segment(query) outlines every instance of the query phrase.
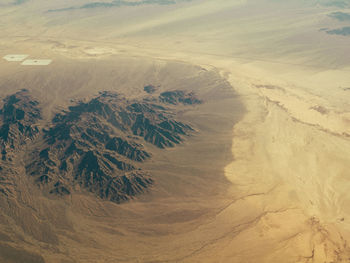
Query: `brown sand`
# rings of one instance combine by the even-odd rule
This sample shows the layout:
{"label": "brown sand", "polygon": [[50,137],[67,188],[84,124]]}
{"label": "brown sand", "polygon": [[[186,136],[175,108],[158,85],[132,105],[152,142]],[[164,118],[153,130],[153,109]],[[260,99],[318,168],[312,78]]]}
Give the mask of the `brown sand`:
{"label": "brown sand", "polygon": [[[60,246],[47,249],[42,245],[35,247],[50,263],[69,258],[78,262],[321,262],[347,262],[350,257],[348,243],[350,239],[349,181],[350,155],[350,91],[350,59],[349,55],[350,38],[327,35],[320,28],[340,26],[326,15],[338,9],[299,1],[288,3],[275,3],[262,1],[195,1],[174,6],[128,7],[100,10],[70,11],[71,21],[66,21],[67,13],[58,13],[25,19],[28,13],[40,14],[54,6],[40,1],[27,5],[26,13],[21,7],[12,7],[1,11],[2,32],[0,50],[3,54],[20,53],[45,56],[60,65],[86,62],[86,71],[91,79],[87,81],[91,94],[103,87],[108,87],[112,78],[101,78],[103,69],[92,66],[112,57],[133,57],[132,67],[118,67],[120,85],[135,87],[151,80],[167,85],[175,82],[167,77],[172,73],[178,80],[184,73],[182,67],[172,61],[183,61],[222,75],[239,95],[219,105],[210,103],[192,116],[183,116],[203,129],[203,136],[189,141],[187,145],[156,158],[150,166],[159,182],[158,187],[142,200],[118,206],[83,196],[72,196],[67,213],[75,232],[69,237],[69,231],[60,234]],[[23,72],[20,66],[1,61],[1,81],[16,79],[20,71],[19,85],[27,77],[33,84],[32,71]],[[158,70],[158,78],[144,79],[144,75]],[[71,67],[61,67],[65,76],[73,76]],[[238,99],[244,104],[245,114],[241,118],[241,108],[237,107]],[[80,79],[66,77],[67,84],[74,80],[78,89]],[[71,95],[79,97],[86,90],[77,90]],[[222,149],[232,145],[232,154]],[[50,68],[46,68],[40,74],[50,74]],[[140,72],[137,79],[130,72]],[[136,88],[129,96],[137,96]],[[213,121],[217,114],[218,124]]]}

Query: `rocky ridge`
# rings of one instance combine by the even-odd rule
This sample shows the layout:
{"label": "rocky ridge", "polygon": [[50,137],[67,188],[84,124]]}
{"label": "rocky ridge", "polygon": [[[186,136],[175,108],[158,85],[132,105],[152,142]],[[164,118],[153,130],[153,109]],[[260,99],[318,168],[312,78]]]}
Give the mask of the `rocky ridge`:
{"label": "rocky ridge", "polygon": [[194,131],[192,127],[175,119],[175,111],[166,105],[200,103],[197,99],[185,92],[163,93],[153,100],[128,100],[119,94],[108,92],[102,92],[97,96],[87,101],[82,101],[57,114],[42,129],[38,129],[38,122],[42,120],[40,103],[32,98],[28,91],[23,90],[5,98],[3,107],[0,112],[1,121],[0,138],[3,162],[12,162],[11,156],[18,151],[24,152],[26,173],[45,194],[52,195],[68,195],[75,191],[87,191],[95,194],[100,198],[118,203],[128,200],[146,191],[154,182],[151,175],[142,169],[142,163],[151,158],[151,147],[157,147],[162,149],[179,144]]}

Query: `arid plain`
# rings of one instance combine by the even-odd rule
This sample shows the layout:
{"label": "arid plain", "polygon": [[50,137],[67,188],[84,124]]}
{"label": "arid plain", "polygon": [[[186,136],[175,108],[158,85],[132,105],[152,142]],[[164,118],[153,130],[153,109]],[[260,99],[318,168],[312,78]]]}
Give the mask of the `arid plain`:
{"label": "arid plain", "polygon": [[[39,128],[45,128],[45,121],[79,100],[92,98],[102,91],[120,92],[131,100],[145,97],[144,86],[153,84],[160,92],[178,89],[196,93],[203,104],[177,107],[176,119],[192,125],[194,132],[175,148],[161,149],[146,144],[153,156],[141,167],[152,175],[155,182],[146,192],[127,202],[118,204],[98,198],[92,194],[78,191],[64,197],[45,195],[26,175],[24,169],[26,156],[17,155],[12,164],[3,163],[2,183],[14,188],[11,195],[1,197],[0,256],[4,262],[263,262],[270,263],[349,262],[350,258],[350,192],[350,35],[332,33],[350,25],[350,19],[336,19],[333,14],[350,13],[348,1],[274,1],[270,0],[166,1],[87,1],[57,1],[30,0],[1,3],[0,8],[0,55],[27,54],[32,59],[52,59],[51,65],[43,66],[27,66],[4,60],[0,61],[0,94],[3,98],[25,88],[42,103],[43,116]],[[11,170],[11,176],[4,174]]]}

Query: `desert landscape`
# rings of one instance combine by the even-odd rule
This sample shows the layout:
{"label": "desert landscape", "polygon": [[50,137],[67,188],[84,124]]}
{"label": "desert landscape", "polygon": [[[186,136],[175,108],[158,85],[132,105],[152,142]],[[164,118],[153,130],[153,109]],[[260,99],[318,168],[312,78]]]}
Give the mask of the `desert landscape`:
{"label": "desert landscape", "polygon": [[0,115],[0,262],[64,263],[83,262],[123,262],[324,263],[350,262],[350,173],[350,3],[346,0],[279,1],[275,0],[193,0],[89,1],[4,0],[0,4]]}

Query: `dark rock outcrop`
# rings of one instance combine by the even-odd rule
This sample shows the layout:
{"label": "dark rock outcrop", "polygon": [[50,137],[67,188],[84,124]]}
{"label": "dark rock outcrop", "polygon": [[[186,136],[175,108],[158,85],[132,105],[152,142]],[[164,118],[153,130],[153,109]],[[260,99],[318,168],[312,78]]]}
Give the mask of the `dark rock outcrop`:
{"label": "dark rock outcrop", "polygon": [[40,109],[36,100],[32,99],[27,90],[22,90],[5,98],[3,106],[0,112],[0,143],[2,160],[6,160],[8,152],[18,149],[21,145],[25,144],[26,140],[33,140],[38,135],[39,131],[37,124],[41,117]]}
{"label": "dark rock outcrop", "polygon": [[[142,163],[148,160],[152,156],[150,152],[153,146],[160,148],[173,147],[183,141],[185,137],[191,134],[194,130],[190,126],[175,119],[175,111],[170,105],[182,104],[187,105],[201,103],[193,94],[180,91],[164,92],[158,97],[153,97],[149,100],[128,100],[118,94],[109,92],[103,92],[88,101],[82,101],[55,115],[51,121],[45,124],[41,117],[41,109],[39,103],[31,97],[27,90],[22,90],[4,99],[3,107],[0,111],[0,147],[1,152],[0,171],[4,169],[2,162],[10,169],[11,161],[19,154],[24,157],[26,174],[32,178],[35,184],[47,194],[63,196],[68,195],[75,191],[86,190],[95,194],[101,198],[116,202],[126,201],[144,192],[153,184],[153,180],[147,172],[142,170]],[[4,176],[0,178],[0,191],[6,195],[11,194],[8,177]],[[151,93],[155,91],[151,86],[144,91]],[[47,128],[39,129],[39,123]]]}
{"label": "dark rock outcrop", "polygon": [[152,177],[137,166],[151,157],[142,142],[148,142],[159,148],[172,147],[181,142],[185,136],[189,135],[193,130],[190,126],[175,120],[171,111],[162,106],[142,101],[130,101],[114,93],[104,92],[87,102],[81,102],[56,115],[53,119],[51,128],[43,130],[43,141],[31,155],[26,166],[26,173],[33,177],[36,183],[51,194],[64,195],[70,194],[76,184],[102,198],[117,202],[125,201],[145,191],[153,182]]}
{"label": "dark rock outcrop", "polygon": [[174,105],[180,104],[187,105],[191,105],[200,104],[203,102],[197,98],[193,92],[187,92],[180,90],[175,90],[173,91],[167,91],[160,94],[159,99],[161,102]]}
{"label": "dark rock outcrop", "polygon": [[151,85],[148,85],[144,87],[144,91],[148,93],[148,94],[152,94],[155,93],[156,89],[157,90],[155,86]]}
{"label": "dark rock outcrop", "polygon": [[117,153],[126,157],[129,159],[136,161],[141,162],[149,158],[150,158],[151,155],[147,152],[141,149],[142,145],[133,142],[129,142],[119,137],[113,137],[105,145],[106,149],[117,152]]}
{"label": "dark rock outcrop", "polygon": [[348,26],[340,28],[337,29],[329,30],[325,31],[329,34],[334,35],[336,35],[349,36],[350,34],[350,27]]}

